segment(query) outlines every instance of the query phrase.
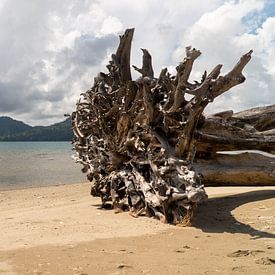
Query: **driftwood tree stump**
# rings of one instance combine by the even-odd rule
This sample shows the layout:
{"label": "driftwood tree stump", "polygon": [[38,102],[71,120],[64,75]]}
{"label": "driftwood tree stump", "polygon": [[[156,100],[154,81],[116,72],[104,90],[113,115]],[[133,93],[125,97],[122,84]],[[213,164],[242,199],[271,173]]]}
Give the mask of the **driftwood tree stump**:
{"label": "driftwood tree stump", "polygon": [[[195,205],[208,199],[202,182],[218,184],[227,183],[224,174],[222,160],[234,169],[238,165],[236,157],[219,155],[216,151],[248,149],[255,149],[273,152],[275,143],[275,106],[234,114],[230,110],[206,118],[203,112],[205,107],[217,97],[236,85],[245,81],[242,71],[251,58],[252,50],[243,55],[233,69],[224,76],[220,76],[221,65],[217,65],[210,73],[204,72],[200,81],[188,82],[194,61],[201,55],[200,51],[191,47],[186,47],[186,57],[177,67],[177,73],[174,77],[164,68],[157,79],[154,75],[151,55],[146,49],[142,49],[143,55],[142,68],[132,67],[142,75],[136,80],[132,80],[130,65],[131,46],[134,29],[127,29],[120,39],[118,49],[107,66],[108,73],[99,73],[92,88],[82,94],[72,115],[72,122],[74,134],[73,145],[76,152],[76,161],[83,164],[83,171],[92,182],[91,195],[101,197],[103,207],[111,207],[118,211],[129,210],[134,217],[144,214],[155,217],[162,221],[182,225],[189,224]],[[266,167],[262,170],[262,178],[275,182],[274,166],[264,159]],[[248,173],[254,171],[253,161],[246,160]],[[186,99],[185,94],[193,95],[190,101]],[[200,170],[207,175],[203,182]],[[215,172],[218,176],[221,170],[222,177],[215,177]],[[243,177],[244,184],[250,184]],[[238,178],[232,176],[231,182]],[[208,174],[206,168],[210,170]]]}

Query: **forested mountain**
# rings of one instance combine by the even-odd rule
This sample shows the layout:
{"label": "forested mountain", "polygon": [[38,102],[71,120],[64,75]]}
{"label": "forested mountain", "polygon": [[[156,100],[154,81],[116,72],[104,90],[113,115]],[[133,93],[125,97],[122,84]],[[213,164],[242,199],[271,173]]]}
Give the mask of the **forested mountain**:
{"label": "forested mountain", "polygon": [[65,121],[48,126],[35,126],[33,127],[21,122],[8,117],[0,117],[0,141],[68,141],[72,140],[72,134],[70,118],[66,119]]}
{"label": "forested mountain", "polygon": [[9,136],[32,129],[32,127],[20,121],[15,120],[9,117],[0,117],[0,136]]}

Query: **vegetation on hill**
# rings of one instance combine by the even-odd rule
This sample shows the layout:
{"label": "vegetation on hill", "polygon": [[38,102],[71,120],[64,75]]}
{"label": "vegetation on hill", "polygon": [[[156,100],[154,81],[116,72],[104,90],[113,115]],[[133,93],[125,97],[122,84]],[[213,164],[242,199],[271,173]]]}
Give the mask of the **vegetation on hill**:
{"label": "vegetation on hill", "polygon": [[0,141],[72,141],[72,134],[70,118],[66,119],[65,121],[48,126],[37,126],[33,127],[19,121],[17,121],[7,117],[0,117]]}
{"label": "vegetation on hill", "polygon": [[31,129],[32,129],[32,127],[20,121],[15,120],[9,117],[0,117],[0,136],[12,136],[12,135],[27,131]]}

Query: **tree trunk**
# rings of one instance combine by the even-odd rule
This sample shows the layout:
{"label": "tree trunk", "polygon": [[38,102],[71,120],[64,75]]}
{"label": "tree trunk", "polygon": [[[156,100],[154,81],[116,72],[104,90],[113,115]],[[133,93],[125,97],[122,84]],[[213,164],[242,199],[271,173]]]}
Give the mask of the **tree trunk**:
{"label": "tree trunk", "polygon": [[256,186],[265,185],[274,185],[275,181],[275,156],[269,157],[268,155],[264,155],[257,153],[247,153],[223,154],[218,154],[214,157],[208,160],[204,159],[198,159],[194,164],[197,170],[203,174],[203,183],[207,186],[218,186],[225,185],[229,186],[240,185],[249,186],[258,185]]}

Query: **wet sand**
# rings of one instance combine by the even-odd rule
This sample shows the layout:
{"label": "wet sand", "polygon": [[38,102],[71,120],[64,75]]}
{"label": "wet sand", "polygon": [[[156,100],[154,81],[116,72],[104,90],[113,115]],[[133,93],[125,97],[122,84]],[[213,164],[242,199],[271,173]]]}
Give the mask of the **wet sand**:
{"label": "wet sand", "polygon": [[132,217],[127,213],[114,214],[112,210],[98,210],[100,200],[89,195],[90,183],[68,185],[25,189],[21,190],[5,191],[0,192],[0,230],[1,234],[0,251],[0,274],[275,274],[275,187],[232,187],[206,188],[210,198],[208,202],[198,208],[193,223],[193,227],[179,228],[174,226],[162,224],[156,220],[143,217],[136,219]]}

